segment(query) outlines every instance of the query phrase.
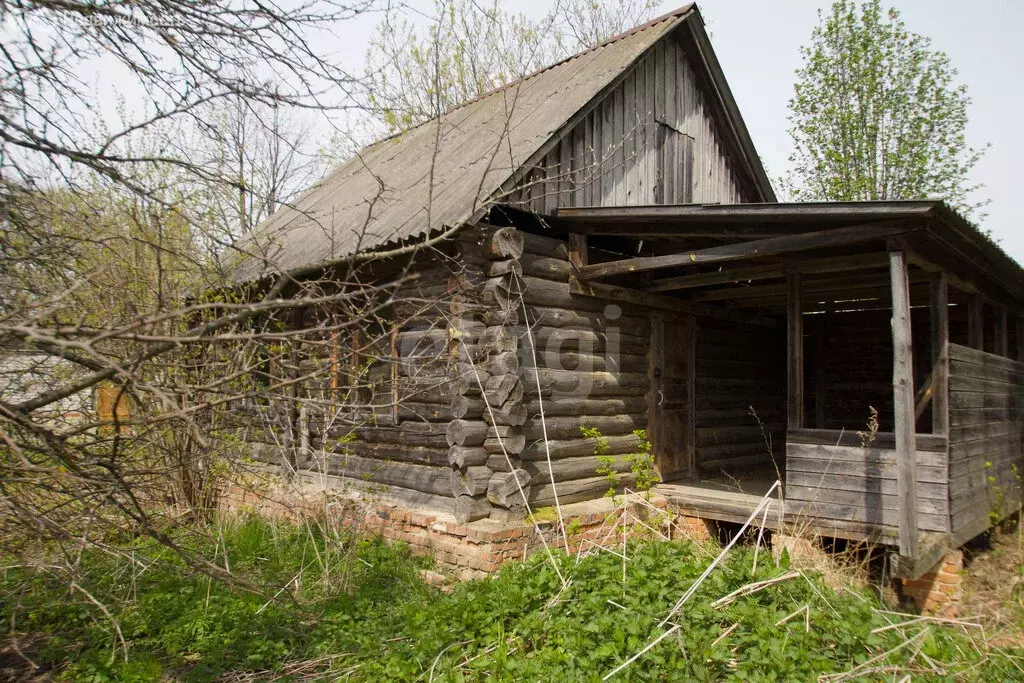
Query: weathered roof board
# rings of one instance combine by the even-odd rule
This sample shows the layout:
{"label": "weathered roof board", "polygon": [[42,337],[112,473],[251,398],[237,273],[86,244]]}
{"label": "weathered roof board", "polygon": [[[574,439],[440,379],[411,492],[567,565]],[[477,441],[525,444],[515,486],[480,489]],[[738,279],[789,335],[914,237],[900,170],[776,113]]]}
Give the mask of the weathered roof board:
{"label": "weathered roof board", "polygon": [[255,279],[267,272],[292,270],[330,262],[356,252],[398,243],[464,223],[486,202],[569,121],[662,38],[697,10],[688,6],[476,100],[398,136],[369,146],[299,198],[293,207],[283,207],[258,229],[255,237],[238,248],[256,256],[242,259],[232,274],[237,282]]}

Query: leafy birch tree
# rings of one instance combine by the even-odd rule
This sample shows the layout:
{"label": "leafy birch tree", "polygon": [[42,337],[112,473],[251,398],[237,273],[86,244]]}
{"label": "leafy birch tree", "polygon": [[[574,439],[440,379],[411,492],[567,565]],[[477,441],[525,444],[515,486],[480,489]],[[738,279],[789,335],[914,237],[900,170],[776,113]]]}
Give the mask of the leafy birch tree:
{"label": "leafy birch tree", "polygon": [[930,39],[907,30],[897,10],[884,8],[879,0],[869,0],[859,6],[851,0],[837,0],[826,14],[819,12],[820,23],[812,33],[810,44],[802,49],[803,65],[797,72],[795,92],[788,106],[794,148],[788,181],[794,198],[801,200],[877,200],[941,198],[968,215],[984,204],[971,198],[979,187],[970,182],[970,173],[985,151],[967,145],[965,133],[970,102],[965,85],[956,82],[957,72],[946,54],[933,48]]}

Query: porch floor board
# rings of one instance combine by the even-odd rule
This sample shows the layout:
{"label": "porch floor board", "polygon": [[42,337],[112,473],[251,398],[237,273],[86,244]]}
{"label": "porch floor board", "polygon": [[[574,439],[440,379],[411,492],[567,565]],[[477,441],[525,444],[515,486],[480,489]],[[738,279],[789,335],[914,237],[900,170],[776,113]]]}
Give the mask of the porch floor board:
{"label": "porch floor board", "polygon": [[[743,523],[749,518],[776,480],[775,471],[767,469],[738,473],[733,477],[722,475],[711,475],[667,482],[654,487],[655,493],[666,498],[674,508],[706,519],[736,523]],[[766,526],[773,528],[778,527],[778,497],[774,494],[770,504]]]}

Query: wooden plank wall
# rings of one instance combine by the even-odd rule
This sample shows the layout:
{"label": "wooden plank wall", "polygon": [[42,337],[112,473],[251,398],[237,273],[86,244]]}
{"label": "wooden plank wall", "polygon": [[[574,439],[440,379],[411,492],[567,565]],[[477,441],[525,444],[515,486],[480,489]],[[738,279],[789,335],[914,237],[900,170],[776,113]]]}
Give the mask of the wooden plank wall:
{"label": "wooden plank wall", "polygon": [[[848,525],[860,525],[865,533],[882,530],[895,533],[899,520],[896,475],[896,451],[888,447],[864,447],[857,445],[836,445],[821,443],[819,439],[806,438],[792,432],[787,435],[785,496],[787,518],[813,517],[819,520],[834,520]],[[918,526],[921,530],[943,532],[949,530],[949,496],[947,458],[944,444],[927,442],[919,445],[917,453],[917,473]]]}
{"label": "wooden plank wall", "polygon": [[561,206],[600,206],[699,203],[738,203],[749,200],[726,151],[701,86],[676,39],[670,35],[659,42],[595,108],[566,133],[537,166],[528,172],[520,185],[503,201],[546,215]]}
{"label": "wooden plank wall", "polygon": [[993,517],[1006,515],[1015,510],[1020,499],[1021,479],[1024,474],[1024,363],[956,344],[950,344],[950,472],[952,529],[957,542],[969,539],[988,528]]}
{"label": "wooden plank wall", "polygon": [[[780,470],[784,467],[785,447],[785,403],[786,399],[785,338],[782,330],[771,330],[700,318],[697,326],[696,427],[696,458],[699,469],[706,474],[716,474],[723,470],[732,473],[744,467],[771,466],[773,456]],[[771,457],[757,417],[765,425],[772,445]],[[750,407],[756,409],[757,419],[752,415]]]}

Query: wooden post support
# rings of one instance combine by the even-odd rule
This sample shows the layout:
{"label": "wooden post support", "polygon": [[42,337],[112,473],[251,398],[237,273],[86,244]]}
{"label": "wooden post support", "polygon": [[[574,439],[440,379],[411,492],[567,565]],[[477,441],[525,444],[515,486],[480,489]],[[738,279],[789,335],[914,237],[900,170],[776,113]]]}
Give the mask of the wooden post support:
{"label": "wooden post support", "polygon": [[826,366],[825,362],[827,351],[827,315],[817,316],[819,320],[815,328],[815,429],[825,429],[826,391]]}
{"label": "wooden post support", "polygon": [[788,429],[800,429],[803,425],[804,400],[803,343],[803,328],[801,300],[800,273],[790,273],[787,278],[788,298],[787,302],[788,354]]}
{"label": "wooden post support", "polygon": [[585,234],[570,233],[568,236],[568,259],[575,272],[584,266],[588,265],[588,260],[587,237]]}
{"label": "wooden post support", "polygon": [[1016,357],[1018,361],[1024,362],[1024,312],[1020,312],[1016,317]]}
{"label": "wooden post support", "polygon": [[901,556],[911,561],[916,558],[918,533],[915,416],[909,282],[906,257],[904,251],[890,251],[890,268],[892,295],[893,382],[895,427],[895,443],[897,459],[897,488],[899,512],[899,551]]}
{"label": "wooden post support", "polygon": [[399,330],[397,324],[390,330],[390,352],[391,366],[390,371],[392,423],[396,425],[400,423],[400,412],[399,377],[399,367],[400,363],[398,343],[398,334]]}
{"label": "wooden post support", "polygon": [[968,305],[968,345],[972,348],[980,350],[984,350],[984,306],[983,299],[980,295],[976,294],[970,297]]}
{"label": "wooden post support", "polygon": [[1008,313],[1006,307],[996,307],[994,335],[994,353],[1004,357],[1009,357],[1008,344]]}
{"label": "wooden post support", "polygon": [[948,277],[946,273],[941,273],[932,281],[931,298],[931,341],[932,381],[932,434],[948,434],[949,425],[948,394],[949,368],[948,349],[949,335],[948,312]]}

